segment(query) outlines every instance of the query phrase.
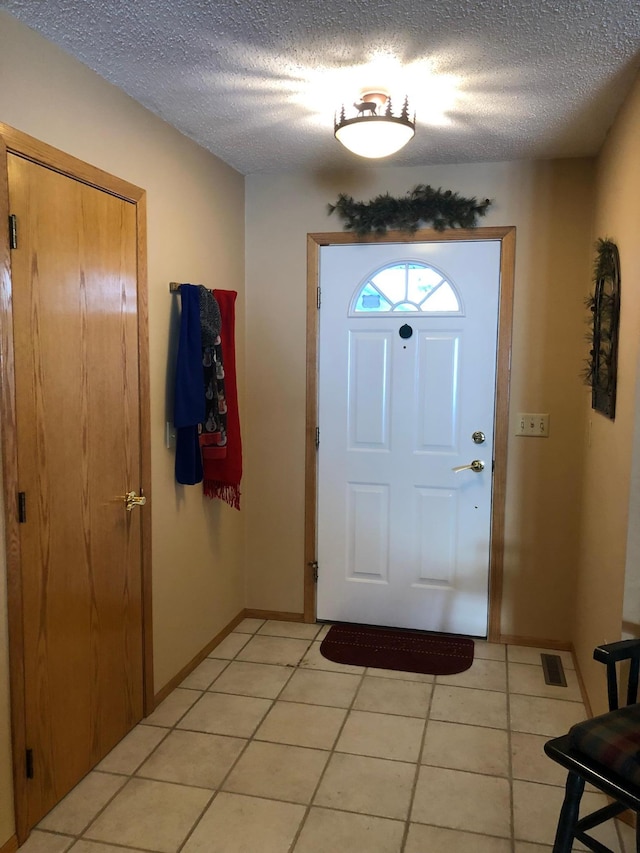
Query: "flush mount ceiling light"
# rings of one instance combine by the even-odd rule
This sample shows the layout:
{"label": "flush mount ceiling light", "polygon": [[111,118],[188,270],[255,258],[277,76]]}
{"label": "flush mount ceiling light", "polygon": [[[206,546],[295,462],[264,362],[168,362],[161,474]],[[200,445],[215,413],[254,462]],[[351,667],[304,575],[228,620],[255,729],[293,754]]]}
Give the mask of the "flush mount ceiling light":
{"label": "flush mount ceiling light", "polygon": [[409,142],[415,132],[415,116],[409,118],[409,106],[407,96],[398,116],[394,114],[390,96],[386,92],[365,90],[360,93],[360,102],[353,103],[353,108],[347,112],[344,105],[334,119],[334,135],[347,149],[360,156],[370,158],[382,158],[396,152]]}

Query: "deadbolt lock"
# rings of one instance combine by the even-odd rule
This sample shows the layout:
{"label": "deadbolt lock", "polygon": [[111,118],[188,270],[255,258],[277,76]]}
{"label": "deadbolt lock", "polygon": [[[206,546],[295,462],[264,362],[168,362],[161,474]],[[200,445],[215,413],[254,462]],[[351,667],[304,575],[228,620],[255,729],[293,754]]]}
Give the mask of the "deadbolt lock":
{"label": "deadbolt lock", "polygon": [[485,442],[486,438],[484,432],[480,431],[475,431],[472,435],[473,442],[477,444],[481,444]]}

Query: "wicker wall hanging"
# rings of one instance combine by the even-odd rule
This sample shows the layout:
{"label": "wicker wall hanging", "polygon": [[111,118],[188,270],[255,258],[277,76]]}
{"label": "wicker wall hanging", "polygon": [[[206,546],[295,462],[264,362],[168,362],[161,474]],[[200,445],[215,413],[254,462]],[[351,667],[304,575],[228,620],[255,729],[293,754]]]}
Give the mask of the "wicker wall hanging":
{"label": "wicker wall hanging", "polygon": [[592,408],[613,420],[615,416],[617,376],[617,366],[620,308],[620,263],[617,245],[608,239],[599,239],[596,244],[597,253],[594,268],[595,289],[585,302],[592,314],[591,327],[589,338],[591,347],[585,373],[585,380],[592,390]]}

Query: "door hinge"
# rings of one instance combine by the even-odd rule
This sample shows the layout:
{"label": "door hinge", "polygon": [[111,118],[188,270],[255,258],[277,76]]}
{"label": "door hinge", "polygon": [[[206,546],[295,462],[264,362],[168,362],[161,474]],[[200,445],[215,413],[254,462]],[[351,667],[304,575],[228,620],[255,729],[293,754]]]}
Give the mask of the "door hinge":
{"label": "door hinge", "polygon": [[318,579],[318,562],[314,560],[309,562],[308,565],[312,570],[313,581],[317,583]]}
{"label": "door hinge", "polygon": [[315,434],[315,442],[316,450],[319,446],[320,442],[320,431],[319,427],[316,427]]}
{"label": "door hinge", "polygon": [[29,779],[34,779],[33,749],[26,749],[26,758],[25,762],[26,778]]}
{"label": "door hinge", "polygon": [[9,231],[10,249],[17,249],[17,219],[16,215],[9,215]]}
{"label": "door hinge", "polygon": [[26,523],[26,492],[18,492],[18,517],[19,523]]}
{"label": "door hinge", "polygon": [[321,305],[321,289],[318,285],[317,290],[317,308],[320,309]]}

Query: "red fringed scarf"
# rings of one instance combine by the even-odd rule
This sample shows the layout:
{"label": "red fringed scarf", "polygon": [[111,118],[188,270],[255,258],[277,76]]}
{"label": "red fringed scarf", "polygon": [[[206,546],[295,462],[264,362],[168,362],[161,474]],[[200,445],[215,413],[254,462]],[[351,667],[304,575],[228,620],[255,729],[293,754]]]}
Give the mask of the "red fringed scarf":
{"label": "red fringed scarf", "polygon": [[224,393],[227,410],[226,415],[226,428],[227,432],[226,453],[220,458],[219,448],[202,445],[203,479],[203,489],[206,496],[223,500],[236,509],[240,510],[240,485],[242,474],[242,454],[240,424],[238,407],[235,352],[235,302],[237,295],[235,291],[213,290],[213,294],[219,305],[221,317],[221,341],[224,371]]}

